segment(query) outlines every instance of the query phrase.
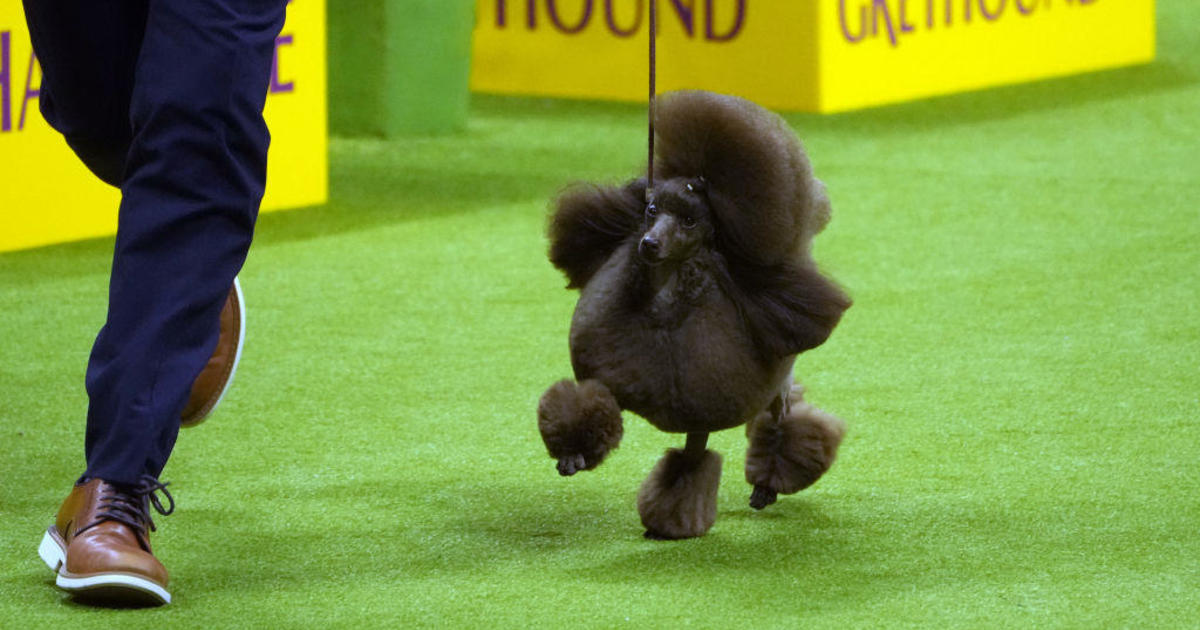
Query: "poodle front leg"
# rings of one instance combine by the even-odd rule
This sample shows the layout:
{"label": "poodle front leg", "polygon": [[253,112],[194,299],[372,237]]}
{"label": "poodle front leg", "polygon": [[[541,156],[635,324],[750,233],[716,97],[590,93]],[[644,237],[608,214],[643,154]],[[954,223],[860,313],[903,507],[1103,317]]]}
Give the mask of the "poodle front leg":
{"label": "poodle front leg", "polygon": [[669,449],[656,465],[640,489],[637,499],[638,510],[648,538],[669,540],[701,536],[707,532],[715,521],[718,486],[721,472],[721,458],[716,452],[705,449],[707,433],[689,434],[685,449]]}
{"label": "poodle front leg", "polygon": [[594,380],[585,380],[579,383],[563,379],[549,388],[542,396],[538,406],[538,427],[550,456],[558,460],[557,469],[562,476],[570,476],[581,470],[590,470],[599,465],[610,451],[617,447],[623,435],[621,411],[616,399],[602,383]]}
{"label": "poodle front leg", "polygon": [[768,411],[763,413],[748,426],[749,445],[745,467],[746,480],[754,487],[750,500],[751,507],[761,510],[776,501],[778,494],[790,494],[800,491],[816,482],[832,465],[845,431],[845,422],[805,402],[797,396],[789,407],[780,396]]}

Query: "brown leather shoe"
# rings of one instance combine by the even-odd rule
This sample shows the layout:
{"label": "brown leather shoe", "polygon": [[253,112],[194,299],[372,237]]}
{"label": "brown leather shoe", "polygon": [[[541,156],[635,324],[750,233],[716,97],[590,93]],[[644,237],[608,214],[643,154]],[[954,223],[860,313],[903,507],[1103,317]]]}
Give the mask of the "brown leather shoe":
{"label": "brown leather shoe", "polygon": [[[152,553],[148,532],[155,529],[148,511],[152,505],[160,514],[170,514],[174,508],[173,500],[162,484],[147,475],[139,486],[132,488],[115,486],[97,478],[76,485],[61,506],[55,524],[48,528],[39,547],[39,554],[45,563],[57,573],[56,585],[82,599],[115,606],[155,606],[170,603],[167,571]],[[161,490],[170,503],[170,509],[164,509],[156,495]]]}
{"label": "brown leather shoe", "polygon": [[245,334],[243,302],[240,284],[236,277],[220,315],[220,333],[217,345],[208,363],[193,383],[189,400],[181,415],[181,426],[186,428],[202,423],[221,401],[231,384],[240,358]]}

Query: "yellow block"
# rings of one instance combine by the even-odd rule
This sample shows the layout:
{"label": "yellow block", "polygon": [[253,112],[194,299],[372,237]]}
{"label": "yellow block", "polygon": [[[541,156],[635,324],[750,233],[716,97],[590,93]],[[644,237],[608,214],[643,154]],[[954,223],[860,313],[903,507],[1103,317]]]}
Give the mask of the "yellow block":
{"label": "yellow block", "polygon": [[820,48],[823,96],[820,111],[838,111],[929,96],[1151,61],[1155,50],[1154,0],[894,0],[887,2],[864,0],[838,0],[820,15],[822,36]]}
{"label": "yellow block", "polygon": [[[38,110],[37,91],[40,85],[40,69],[32,53],[20,1],[0,4],[0,252],[107,235],[115,233],[119,191],[100,182],[86,169],[57,133],[46,124]],[[268,211],[323,203],[327,199],[328,181],[326,111],[325,0],[291,0],[287,20],[277,41],[276,61],[265,113],[272,135],[266,191],[262,209]]]}
{"label": "yellow block", "polygon": [[[1155,53],[1154,0],[659,0],[659,89],[699,88],[737,94],[780,110],[835,112],[955,92],[1151,61]],[[649,0],[477,0],[478,19],[474,38],[473,89],[484,92],[645,101]]]}

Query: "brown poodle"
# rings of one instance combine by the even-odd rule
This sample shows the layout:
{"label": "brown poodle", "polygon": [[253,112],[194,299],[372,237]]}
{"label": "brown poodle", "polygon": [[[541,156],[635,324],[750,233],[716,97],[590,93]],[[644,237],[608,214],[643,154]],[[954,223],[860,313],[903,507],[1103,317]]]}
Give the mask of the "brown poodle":
{"label": "brown poodle", "polygon": [[749,101],[697,90],[665,94],[656,112],[657,144],[653,190],[647,195],[645,178],[620,187],[577,186],[559,197],[549,225],[550,259],[568,278],[568,288],[581,290],[570,330],[571,359],[577,381],[564,380],[550,387],[538,405],[538,426],[562,476],[597,467],[622,438],[621,409],[635,412],[663,431],[688,434],[684,449],[669,449],[640,488],[637,505],[648,538],[677,539],[703,535],[714,523],[721,458],[706,448],[708,433],[748,423],[747,481],[753,486],[750,504],[758,510],[815,482],[831,465],[844,432],[844,422],[805,403],[791,376],[796,354],[823,344],[850,303],[848,296],[820,273],[811,257],[811,241],[830,219],[830,203],[797,138],[782,119]]}

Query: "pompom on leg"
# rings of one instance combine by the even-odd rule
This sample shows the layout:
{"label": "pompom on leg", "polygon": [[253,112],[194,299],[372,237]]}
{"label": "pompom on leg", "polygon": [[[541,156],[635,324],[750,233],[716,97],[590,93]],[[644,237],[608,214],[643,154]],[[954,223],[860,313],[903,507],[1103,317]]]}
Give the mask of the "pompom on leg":
{"label": "pompom on leg", "polygon": [[778,415],[766,412],[749,425],[747,430],[749,442],[745,468],[746,480],[754,487],[749,504],[756,509],[762,509],[776,501],[779,494],[791,494],[813,485],[832,465],[845,432],[844,421],[802,401],[797,401],[785,412]]}
{"label": "pompom on leg", "polygon": [[715,521],[718,488],[721,471],[721,458],[717,452],[693,447],[694,439],[690,436],[687,450],[669,449],[656,465],[641,487],[637,499],[638,510],[648,538],[671,540],[701,536],[709,530]]}
{"label": "pompom on leg", "polygon": [[538,406],[538,427],[550,456],[558,460],[557,469],[562,476],[570,476],[581,470],[590,470],[599,465],[609,453],[618,446],[623,435],[623,428],[620,408],[610,391],[600,381],[588,380],[577,383],[570,380],[562,380],[549,388],[543,395]]}

